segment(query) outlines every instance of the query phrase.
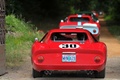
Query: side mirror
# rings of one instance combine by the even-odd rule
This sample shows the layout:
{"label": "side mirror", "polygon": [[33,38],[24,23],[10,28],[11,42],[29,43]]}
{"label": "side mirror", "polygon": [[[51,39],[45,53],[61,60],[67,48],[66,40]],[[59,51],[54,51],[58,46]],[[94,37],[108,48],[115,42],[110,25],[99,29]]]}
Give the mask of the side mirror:
{"label": "side mirror", "polygon": [[64,22],[62,19],[61,22]]}
{"label": "side mirror", "polygon": [[35,38],[35,41],[38,41],[38,38]]}

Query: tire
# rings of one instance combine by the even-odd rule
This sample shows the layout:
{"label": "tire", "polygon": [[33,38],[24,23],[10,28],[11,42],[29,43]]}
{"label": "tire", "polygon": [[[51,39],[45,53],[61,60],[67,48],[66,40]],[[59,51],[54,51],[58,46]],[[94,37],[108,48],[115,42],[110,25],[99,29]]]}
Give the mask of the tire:
{"label": "tire", "polygon": [[100,34],[97,38],[97,41],[101,40],[100,39]]}
{"label": "tire", "polygon": [[103,70],[99,72],[95,71],[95,72],[94,75],[95,73],[95,78],[104,78],[105,76],[105,69],[103,69]]}
{"label": "tire", "polygon": [[42,77],[43,75],[43,71],[40,71],[40,72],[33,69],[32,72],[32,74],[33,78]]}

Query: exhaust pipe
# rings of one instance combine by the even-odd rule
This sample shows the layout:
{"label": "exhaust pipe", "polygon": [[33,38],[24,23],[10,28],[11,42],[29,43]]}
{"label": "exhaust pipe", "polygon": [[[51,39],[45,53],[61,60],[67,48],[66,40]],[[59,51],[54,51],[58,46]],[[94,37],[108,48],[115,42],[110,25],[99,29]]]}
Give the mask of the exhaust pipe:
{"label": "exhaust pipe", "polygon": [[85,74],[89,75],[93,75],[94,73],[94,71],[90,70],[85,72],[87,73]]}
{"label": "exhaust pipe", "polygon": [[52,73],[52,71],[46,70],[44,72],[45,75],[51,75]]}

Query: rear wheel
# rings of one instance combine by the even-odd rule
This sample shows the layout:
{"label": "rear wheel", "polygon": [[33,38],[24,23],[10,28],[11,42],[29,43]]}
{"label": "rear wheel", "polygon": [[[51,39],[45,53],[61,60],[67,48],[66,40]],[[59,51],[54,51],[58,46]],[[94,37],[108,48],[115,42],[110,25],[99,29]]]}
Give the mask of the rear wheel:
{"label": "rear wheel", "polygon": [[103,70],[99,72],[95,71],[95,72],[94,75],[95,73],[95,78],[104,78],[105,76],[105,69],[103,69]]}
{"label": "rear wheel", "polygon": [[101,40],[100,39],[100,34],[97,38],[97,41]]}
{"label": "rear wheel", "polygon": [[43,75],[43,71],[40,71],[40,72],[33,69],[32,74],[33,78],[42,77]]}

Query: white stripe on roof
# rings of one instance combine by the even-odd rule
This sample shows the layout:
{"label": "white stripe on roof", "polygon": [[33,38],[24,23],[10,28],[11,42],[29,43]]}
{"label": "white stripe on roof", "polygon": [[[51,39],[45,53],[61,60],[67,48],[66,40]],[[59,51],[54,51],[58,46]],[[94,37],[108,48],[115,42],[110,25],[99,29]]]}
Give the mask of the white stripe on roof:
{"label": "white stripe on roof", "polygon": [[78,15],[78,17],[82,17],[82,15]]}

